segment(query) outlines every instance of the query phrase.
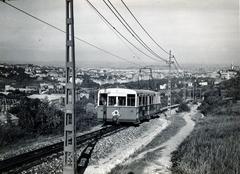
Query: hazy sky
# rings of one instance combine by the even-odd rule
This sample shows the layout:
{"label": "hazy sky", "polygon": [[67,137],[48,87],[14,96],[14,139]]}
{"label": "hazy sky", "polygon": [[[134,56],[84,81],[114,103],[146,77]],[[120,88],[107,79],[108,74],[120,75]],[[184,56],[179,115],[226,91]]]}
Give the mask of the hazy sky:
{"label": "hazy sky", "polygon": [[[179,63],[208,64],[240,64],[240,52],[239,45],[240,41],[239,28],[239,0],[144,0],[125,0],[126,3],[138,19],[161,46],[168,50],[171,49],[178,59]],[[0,61],[5,62],[30,63],[63,64],[65,59],[65,36],[64,34],[41,23],[0,2]],[[85,0],[74,0],[75,4],[75,35],[85,40],[131,61],[143,64],[157,64],[136,50],[118,37],[113,32],[88,5]],[[56,26],[65,30],[65,0],[15,0],[10,3],[31,13],[36,16]],[[76,60],[79,65],[89,66],[114,64],[115,65],[121,65],[125,62],[102,52],[81,42],[76,41]],[[165,58],[169,57],[155,46],[153,42],[148,38],[125,9],[120,0],[110,0],[123,16],[149,46]],[[118,28],[128,39],[146,52],[131,36],[116,19],[107,8],[104,4],[102,0],[90,0],[102,12],[106,18]]]}

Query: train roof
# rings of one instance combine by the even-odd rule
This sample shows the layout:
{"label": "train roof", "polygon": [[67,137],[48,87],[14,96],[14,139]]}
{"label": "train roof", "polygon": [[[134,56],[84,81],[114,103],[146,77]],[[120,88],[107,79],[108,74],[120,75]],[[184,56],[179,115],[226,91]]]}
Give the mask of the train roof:
{"label": "train roof", "polygon": [[111,96],[126,96],[128,94],[154,94],[157,92],[149,90],[135,89],[119,88],[107,88],[105,89],[101,89],[100,88],[99,93],[107,93]]}

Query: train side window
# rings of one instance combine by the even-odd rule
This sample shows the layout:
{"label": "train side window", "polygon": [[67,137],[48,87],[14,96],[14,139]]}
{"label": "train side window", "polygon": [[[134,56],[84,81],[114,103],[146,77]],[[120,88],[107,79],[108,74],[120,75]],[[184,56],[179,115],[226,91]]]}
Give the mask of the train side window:
{"label": "train side window", "polygon": [[127,106],[135,106],[135,95],[133,94],[128,94],[127,97]]}
{"label": "train side window", "polygon": [[141,106],[142,102],[142,97],[140,96],[138,96],[139,102],[139,106]]}
{"label": "train side window", "polygon": [[107,94],[106,93],[102,93],[101,95],[100,93],[99,101],[99,105],[106,105],[107,101]]}
{"label": "train side window", "polygon": [[109,103],[108,104],[109,106],[113,106],[116,105],[116,97],[114,96],[110,96],[109,99]]}
{"label": "train side window", "polygon": [[118,105],[121,106],[126,106],[126,97],[118,97]]}
{"label": "train side window", "polygon": [[150,96],[150,104],[153,104],[153,96]]}
{"label": "train side window", "polygon": [[143,96],[142,99],[142,105],[143,105],[147,104],[144,102],[146,102],[145,98],[147,97]]}

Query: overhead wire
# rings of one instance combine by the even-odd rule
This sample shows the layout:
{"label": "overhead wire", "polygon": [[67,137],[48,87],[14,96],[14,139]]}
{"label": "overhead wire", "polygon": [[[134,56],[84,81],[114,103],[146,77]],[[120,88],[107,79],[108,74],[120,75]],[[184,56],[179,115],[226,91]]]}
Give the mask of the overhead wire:
{"label": "overhead wire", "polygon": [[155,61],[159,62],[159,59],[158,59],[154,57],[150,56],[143,51],[135,45],[130,41],[119,31],[105,18],[93,4],[88,0],[86,0],[86,1],[93,10],[100,16],[102,20],[116,31],[117,33],[118,34],[126,41],[137,50],[149,58]]}
{"label": "overhead wire", "polygon": [[[80,38],[76,36],[74,36],[75,39],[82,42],[103,52],[110,55],[123,61],[125,61],[131,64],[132,64],[139,66],[143,66],[141,65],[136,63],[128,60],[128,59],[115,54],[102,48],[91,43]],[[43,20],[38,17],[35,16],[13,5],[5,1],[3,3],[28,16],[33,18],[38,21],[45,24],[46,25],[59,31],[66,34],[66,33],[67,32],[62,29],[51,24],[50,23]],[[95,8],[100,16],[104,19],[105,19],[104,21],[109,25],[118,33],[117,36],[120,36],[126,40],[129,44],[130,40],[129,43],[126,37],[125,39],[123,35],[121,36],[121,33],[116,30],[116,28],[108,22],[106,18],[104,18],[104,16],[100,14],[100,12]],[[146,56],[156,61],[156,59],[148,55],[147,55],[138,48],[137,48],[131,44],[132,46]],[[175,57],[174,58],[179,67],[181,67],[177,61]],[[86,1],[94,8],[91,3],[87,0]]]}
{"label": "overhead wire", "polygon": [[[127,10],[135,20],[142,29],[155,44],[163,51],[167,54],[169,55],[169,52],[157,43],[157,42],[149,33],[143,26],[136,17],[127,5],[123,0],[121,0],[122,4],[124,5]],[[174,59],[176,63],[180,70],[183,70],[179,63],[178,62],[175,56],[173,56]],[[111,0],[107,0],[109,1]]]}
{"label": "overhead wire", "polygon": [[[153,55],[157,57],[159,59],[165,62],[167,62],[167,60],[163,58],[151,49],[140,37],[133,29],[123,17],[120,13],[111,2],[112,1],[108,0],[109,4],[104,0],[103,1],[105,4],[110,10],[114,15],[126,29],[131,35],[133,38],[137,40],[137,42],[138,42],[149,52]],[[109,5],[110,3],[110,7]]]}
{"label": "overhead wire", "polygon": [[[134,64],[138,66],[142,66],[141,65],[134,62],[130,61],[126,58],[124,58],[113,53],[102,48],[91,43],[80,38],[76,36],[74,36],[74,38],[92,47],[112,56],[127,62],[131,64]],[[49,23],[33,15],[17,7],[5,1],[6,2],[2,2],[5,4],[26,15],[32,18],[33,18],[38,21],[45,24],[46,25],[59,31],[66,34],[66,30],[65,32],[64,30]]]}
{"label": "overhead wire", "polygon": [[[142,60],[143,59],[142,58],[136,55],[136,53],[131,49],[133,48],[129,48],[131,47],[125,42],[127,40],[123,40],[123,38],[115,31],[117,30],[115,30],[104,20],[102,20],[109,28],[113,33],[114,31],[114,33],[121,41],[129,50],[132,54],[133,56],[134,57],[135,57],[140,60],[140,58],[142,62],[143,61],[144,65],[145,64],[148,64],[146,62]],[[101,17],[99,14],[98,15]]]}
{"label": "overhead wire", "polygon": [[176,63],[179,68],[179,69],[183,71],[183,69],[178,62],[175,56],[173,56],[174,59]]}
{"label": "overhead wire", "polygon": [[175,62],[173,64],[178,74],[180,74],[179,70]]}
{"label": "overhead wire", "polygon": [[155,41],[155,40],[143,26],[136,17],[133,13],[129,8],[126,3],[122,0],[121,1],[123,5],[124,5],[127,10],[139,25],[142,29],[154,43],[163,51],[167,54],[169,55],[169,52],[157,43],[157,41]]}

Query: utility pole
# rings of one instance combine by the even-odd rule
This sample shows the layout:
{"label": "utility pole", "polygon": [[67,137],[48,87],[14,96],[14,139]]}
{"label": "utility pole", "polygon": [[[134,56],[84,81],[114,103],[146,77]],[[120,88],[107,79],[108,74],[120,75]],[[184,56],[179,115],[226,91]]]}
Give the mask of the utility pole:
{"label": "utility pole", "polygon": [[183,85],[184,85],[183,88],[183,102],[187,101],[186,100],[186,84],[184,80]]}
{"label": "utility pole", "polygon": [[185,74],[183,71],[183,99],[184,103],[186,100],[186,96],[187,90],[186,92],[187,88],[186,90],[186,83]]}
{"label": "utility pole", "polygon": [[138,80],[138,84],[139,88],[141,88],[140,85],[140,81],[144,80],[143,79],[142,76],[143,78],[142,72],[145,72],[142,70],[149,70],[150,75],[149,73],[148,89],[152,89],[153,91],[154,86],[155,86],[152,73],[152,68],[148,67],[142,67],[144,68],[140,68],[139,71]]}
{"label": "utility pole", "polygon": [[202,89],[200,88],[199,87],[200,91],[199,93],[201,94],[199,94],[200,100],[201,102],[202,96]]}
{"label": "utility pole", "polygon": [[170,49],[169,55],[169,59],[168,66],[169,70],[168,77],[168,101],[167,108],[168,106],[169,115],[171,115],[171,64],[173,63],[172,60],[172,56],[171,51]]}
{"label": "utility pole", "polygon": [[193,101],[195,101],[195,84],[193,84]]}
{"label": "utility pole", "polygon": [[[76,121],[75,116],[76,118],[75,101],[76,100],[75,93],[75,53],[74,30],[74,19],[73,4],[73,0],[66,0],[66,74],[65,97],[65,104],[64,127],[64,153],[63,170],[63,174],[76,174],[76,170],[77,166],[76,161]],[[70,81],[71,76],[72,80]]]}
{"label": "utility pole", "polygon": [[196,85],[196,78],[193,83],[193,100],[195,103],[196,99],[196,90],[197,92]]}
{"label": "utility pole", "polygon": [[142,80],[141,68],[139,69],[138,78],[138,89],[141,89],[140,84],[141,79]]}

